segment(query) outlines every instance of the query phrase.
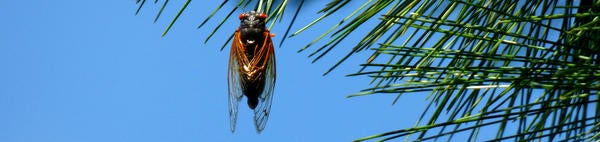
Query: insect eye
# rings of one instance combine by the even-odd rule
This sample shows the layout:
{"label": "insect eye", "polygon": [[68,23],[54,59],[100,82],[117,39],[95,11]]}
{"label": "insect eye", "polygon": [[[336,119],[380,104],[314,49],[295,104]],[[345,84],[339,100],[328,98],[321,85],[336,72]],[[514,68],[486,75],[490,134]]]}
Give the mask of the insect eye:
{"label": "insect eye", "polygon": [[239,19],[241,20],[245,18],[247,16],[245,15],[247,14],[243,13],[239,15]]}
{"label": "insect eye", "polygon": [[265,19],[267,18],[266,14],[262,13],[258,16],[260,17],[258,18]]}

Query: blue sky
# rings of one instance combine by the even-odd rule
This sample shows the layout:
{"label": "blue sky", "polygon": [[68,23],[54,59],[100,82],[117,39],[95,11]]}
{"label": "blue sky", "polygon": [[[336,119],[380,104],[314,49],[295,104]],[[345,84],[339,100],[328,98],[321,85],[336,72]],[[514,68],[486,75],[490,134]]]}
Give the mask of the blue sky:
{"label": "blue sky", "polygon": [[[208,43],[203,43],[209,32],[227,12],[221,12],[204,28],[195,28],[221,1],[193,1],[165,38],[160,35],[184,1],[171,2],[162,17],[157,23],[152,23],[159,6],[148,2],[139,15],[134,15],[137,7],[134,0],[108,1],[80,1],[72,0],[50,1],[0,1],[0,28],[0,100],[0,142],[122,142],[141,141],[148,142],[251,141],[349,141],[356,138],[412,126],[427,102],[423,94],[406,95],[395,105],[390,105],[395,95],[388,94],[346,99],[346,96],[367,87],[369,79],[364,77],[343,77],[347,74],[354,73],[367,53],[359,54],[325,77],[321,75],[348,50],[342,48],[334,51],[317,63],[311,64],[307,52],[297,53],[306,43],[337,22],[342,15],[327,20],[310,30],[279,45],[280,36],[276,36],[277,79],[270,119],[262,134],[256,134],[252,120],[252,114],[243,101],[240,106],[236,133],[230,133],[227,109],[227,86],[226,77],[229,48],[219,50],[224,41],[239,24],[236,20],[228,21]],[[300,19],[293,29],[297,29],[319,16],[315,12],[323,7],[326,1],[312,1],[306,5]],[[285,26],[272,28],[273,33],[283,35]],[[358,7],[361,3],[351,2],[349,7]],[[347,47],[353,43],[346,43],[338,47]],[[234,5],[228,4],[225,9],[230,9]]]}

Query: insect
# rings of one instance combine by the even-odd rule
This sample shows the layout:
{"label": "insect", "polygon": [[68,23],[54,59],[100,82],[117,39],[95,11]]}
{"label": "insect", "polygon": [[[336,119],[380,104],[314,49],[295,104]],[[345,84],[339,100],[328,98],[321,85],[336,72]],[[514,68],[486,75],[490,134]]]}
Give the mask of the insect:
{"label": "insect", "polygon": [[265,26],[267,16],[263,13],[253,11],[244,13],[239,16],[241,22],[240,26],[235,32],[231,49],[228,70],[228,86],[229,110],[231,131],[234,132],[237,118],[238,106],[242,96],[246,96],[248,105],[254,112],[254,121],[258,134],[264,129],[269,116],[276,76],[276,69],[274,49],[271,37],[273,36]]}

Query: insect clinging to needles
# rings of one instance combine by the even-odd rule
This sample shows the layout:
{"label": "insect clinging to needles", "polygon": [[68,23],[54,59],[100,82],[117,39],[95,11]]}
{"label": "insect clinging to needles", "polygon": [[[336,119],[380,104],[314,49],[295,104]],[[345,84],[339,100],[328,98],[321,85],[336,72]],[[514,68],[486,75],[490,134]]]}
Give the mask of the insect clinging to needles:
{"label": "insect clinging to needles", "polygon": [[229,110],[231,131],[234,132],[237,119],[238,105],[243,95],[247,97],[247,104],[254,112],[254,121],[256,129],[259,133],[265,128],[270,112],[276,76],[276,69],[274,49],[271,37],[273,36],[265,26],[267,16],[263,13],[251,11],[246,13],[242,13],[239,17],[241,22],[240,26],[235,32],[231,49],[228,70],[228,84]]}

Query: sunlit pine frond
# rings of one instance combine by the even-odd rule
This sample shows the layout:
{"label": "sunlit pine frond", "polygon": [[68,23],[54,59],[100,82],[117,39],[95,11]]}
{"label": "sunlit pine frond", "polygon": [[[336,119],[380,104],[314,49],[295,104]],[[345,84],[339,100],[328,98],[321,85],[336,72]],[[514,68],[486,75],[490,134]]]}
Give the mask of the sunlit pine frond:
{"label": "sunlit pine frond", "polygon": [[[587,4],[556,0],[538,1],[454,1],[384,1],[366,2],[369,8],[357,13],[354,19],[329,33],[332,37],[321,46],[313,50],[318,59],[336,46],[360,26],[370,26],[370,32],[360,41],[344,41],[357,43],[350,52],[342,58],[340,63],[355,53],[369,49],[373,52],[360,71],[349,76],[365,76],[373,79],[373,86],[349,97],[377,94],[402,94],[418,92],[430,92],[429,105],[414,127],[396,130],[359,139],[356,141],[373,140],[389,140],[399,138],[418,141],[438,139],[451,140],[455,134],[467,134],[470,141],[485,140],[509,140],[513,141],[530,140],[596,140],[600,131],[600,121],[598,91],[600,87],[600,57],[598,32],[600,28],[599,2],[591,1]],[[496,135],[478,138],[478,134],[482,128],[498,128]],[[376,25],[361,25],[368,19],[378,18],[380,22]]]}

